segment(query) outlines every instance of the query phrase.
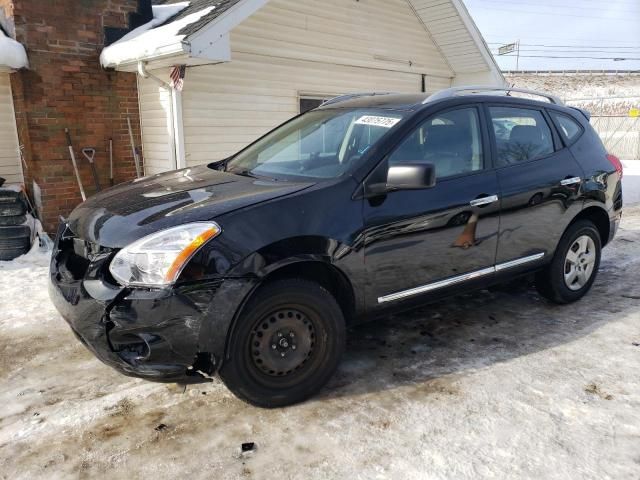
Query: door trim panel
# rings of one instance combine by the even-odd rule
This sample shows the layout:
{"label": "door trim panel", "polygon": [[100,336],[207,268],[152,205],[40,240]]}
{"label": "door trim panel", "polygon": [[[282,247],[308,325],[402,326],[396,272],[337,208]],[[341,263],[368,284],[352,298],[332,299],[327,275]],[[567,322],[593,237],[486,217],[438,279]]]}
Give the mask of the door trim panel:
{"label": "door trim panel", "polygon": [[460,275],[436,282],[410,289],[379,297],[377,302],[380,304],[399,300],[424,293],[454,285],[485,276],[508,269],[513,268],[532,262],[540,260],[545,256],[544,252],[524,257],[490,267]]}

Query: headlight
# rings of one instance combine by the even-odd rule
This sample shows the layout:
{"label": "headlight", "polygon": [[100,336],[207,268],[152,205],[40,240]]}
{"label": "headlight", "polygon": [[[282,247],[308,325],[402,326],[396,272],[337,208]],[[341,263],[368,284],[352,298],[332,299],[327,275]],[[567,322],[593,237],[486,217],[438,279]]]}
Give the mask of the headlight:
{"label": "headlight", "polygon": [[221,228],[214,222],[206,223],[193,223],[167,229],[145,237],[127,246],[117,253],[110,265],[109,269],[114,278],[120,283],[126,286],[136,286],[161,287],[171,285],[176,281],[186,264],[193,256],[206,242],[220,234]]}

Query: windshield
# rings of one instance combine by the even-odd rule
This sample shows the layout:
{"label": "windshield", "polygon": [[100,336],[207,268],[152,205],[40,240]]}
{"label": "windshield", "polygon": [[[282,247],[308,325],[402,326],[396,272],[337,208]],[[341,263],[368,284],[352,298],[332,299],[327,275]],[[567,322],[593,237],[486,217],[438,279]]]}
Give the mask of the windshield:
{"label": "windshield", "polygon": [[253,175],[274,178],[303,177],[317,179],[329,179],[338,177],[354,167],[367,151],[398,124],[403,116],[402,112],[365,109],[345,110],[341,109],[311,111],[282,126],[231,159],[227,164],[227,171],[243,175]]}

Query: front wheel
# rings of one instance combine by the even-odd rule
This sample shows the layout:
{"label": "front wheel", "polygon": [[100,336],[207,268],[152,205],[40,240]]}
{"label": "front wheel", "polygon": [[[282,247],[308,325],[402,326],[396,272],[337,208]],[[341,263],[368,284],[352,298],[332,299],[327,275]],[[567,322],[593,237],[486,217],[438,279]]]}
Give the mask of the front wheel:
{"label": "front wheel", "polygon": [[536,287],[540,294],[551,301],[561,304],[571,303],[580,299],[589,291],[595,280],[599,267],[602,247],[599,232],[593,223],[587,220],[580,220],[568,228],[560,241],[552,262],[547,268],[536,275]]}
{"label": "front wheel", "polygon": [[345,347],[345,323],[343,314],[334,297],[319,284],[299,279],[288,279],[273,282],[259,289],[243,309],[230,339],[228,355],[220,371],[220,376],[225,384],[235,395],[253,405],[267,408],[282,407],[303,401],[321,389],[335,372]]}

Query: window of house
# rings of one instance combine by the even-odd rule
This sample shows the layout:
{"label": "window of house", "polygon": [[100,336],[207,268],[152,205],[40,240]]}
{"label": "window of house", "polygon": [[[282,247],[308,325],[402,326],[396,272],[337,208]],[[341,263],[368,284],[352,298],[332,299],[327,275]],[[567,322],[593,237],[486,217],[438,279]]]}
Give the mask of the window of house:
{"label": "window of house", "polygon": [[582,132],[582,128],[579,123],[567,115],[552,111],[551,114],[554,119],[559,127],[564,137],[568,143],[572,143],[579,137]]}
{"label": "window of house", "polygon": [[331,98],[330,96],[314,96],[312,97],[300,97],[299,104],[299,110],[301,114],[319,107],[325,102]]}
{"label": "window of house", "polygon": [[508,107],[490,107],[490,114],[495,134],[498,154],[497,161],[497,166],[503,166],[515,164],[520,162],[532,160],[546,156],[554,152],[553,138],[551,130],[541,111],[537,110]]}
{"label": "window of house", "polygon": [[435,115],[424,122],[389,156],[389,165],[411,162],[433,163],[438,179],[471,172],[483,169],[483,156],[481,134],[478,112],[476,108],[463,108]]}

